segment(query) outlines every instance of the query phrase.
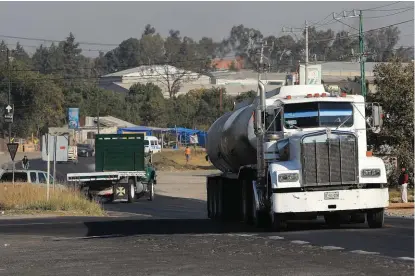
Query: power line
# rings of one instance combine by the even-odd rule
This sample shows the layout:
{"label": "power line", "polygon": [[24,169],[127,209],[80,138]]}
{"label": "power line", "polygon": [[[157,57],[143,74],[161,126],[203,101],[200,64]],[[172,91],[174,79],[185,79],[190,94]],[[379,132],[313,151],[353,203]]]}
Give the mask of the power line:
{"label": "power line", "polygon": [[[356,34],[352,34],[350,35],[337,37],[329,39],[325,39],[309,41],[311,42],[309,43],[314,42],[320,42],[331,41],[337,39],[343,39],[357,37],[360,35],[357,32]],[[412,20],[408,20],[400,22],[393,24],[388,25],[383,27],[372,29],[362,32],[364,33],[368,33],[374,31],[383,29],[403,24],[414,21],[414,19],[410,19]]]}
{"label": "power line", "polygon": [[[33,41],[52,42],[63,42],[66,40],[55,40],[51,39],[39,38],[23,37],[6,35],[0,34],[0,37],[14,39],[28,40]],[[80,42],[75,42],[82,45],[96,45],[100,46],[117,47],[120,45],[118,44],[99,43],[97,42],[88,42],[78,41]]]}
{"label": "power line", "polygon": [[399,14],[412,10],[414,10],[414,7],[412,7],[412,8],[398,12],[384,15],[380,16],[377,16],[365,17],[365,19],[369,19],[380,18],[391,16]]}
{"label": "power line", "polygon": [[403,1],[396,1],[396,2],[389,4],[376,7],[367,9],[363,9],[362,11],[372,11],[377,9],[380,8],[391,6],[402,2]]}
{"label": "power line", "polygon": [[401,10],[409,8],[414,8],[414,6],[407,6],[405,7],[393,9],[381,10],[367,10],[367,12],[387,12]]}

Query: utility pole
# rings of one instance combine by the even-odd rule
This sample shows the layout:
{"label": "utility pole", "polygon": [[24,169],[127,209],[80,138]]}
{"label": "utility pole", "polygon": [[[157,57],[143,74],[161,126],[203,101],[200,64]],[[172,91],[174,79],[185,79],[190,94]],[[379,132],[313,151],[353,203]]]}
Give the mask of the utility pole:
{"label": "utility pole", "polygon": [[305,27],[303,28],[289,28],[289,31],[287,31],[285,27],[282,28],[282,32],[285,33],[291,33],[295,35],[296,36],[294,31],[296,30],[298,33],[298,31],[305,32],[305,67],[304,84],[308,84],[308,73],[309,53],[309,44],[308,33],[309,29],[308,22],[306,19],[305,23]]}
{"label": "utility pole", "polygon": [[[6,50],[7,61],[8,79],[8,104],[10,107],[11,103],[11,76],[10,59],[10,55],[9,50],[7,47]],[[10,121],[8,128],[9,126],[9,143],[11,143],[11,128],[12,124]]]}
{"label": "utility pole", "polygon": [[365,62],[364,47],[364,43],[363,24],[363,15],[362,10],[360,10],[359,19],[359,39],[360,57],[360,61],[361,81],[361,92],[364,98],[365,97],[366,99],[366,90],[365,67]]}
{"label": "utility pole", "polygon": [[360,11],[359,15],[357,15],[356,10],[352,10],[354,11],[348,12],[344,11],[342,16],[338,17],[336,17],[336,13],[333,13],[333,19],[338,21],[356,30],[358,30],[357,29],[339,20],[342,18],[354,18],[359,17],[359,53],[358,53],[360,65],[361,84],[360,85],[362,97],[366,97],[367,92],[366,89],[365,68],[365,61],[366,57],[364,46],[364,42],[363,21],[363,14],[361,10]]}
{"label": "utility pole", "polygon": [[309,50],[308,43],[309,45],[308,36],[308,23],[306,19],[305,24],[305,58],[305,82],[304,82],[307,86],[308,82],[308,72],[309,54]]}

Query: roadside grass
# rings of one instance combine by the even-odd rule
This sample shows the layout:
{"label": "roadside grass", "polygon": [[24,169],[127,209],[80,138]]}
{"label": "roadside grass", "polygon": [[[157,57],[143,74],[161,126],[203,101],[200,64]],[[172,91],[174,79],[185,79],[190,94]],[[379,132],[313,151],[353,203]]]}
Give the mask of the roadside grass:
{"label": "roadside grass", "polygon": [[153,156],[153,163],[157,170],[166,171],[197,170],[217,170],[210,162],[205,159],[206,154],[205,151],[199,148],[195,150],[191,148],[192,152],[191,153],[190,159],[188,164],[186,164],[186,160],[184,152],[184,148],[179,148],[178,150],[168,149],[163,149],[162,152],[156,153]]}
{"label": "roadside grass", "polygon": [[[393,188],[389,188],[389,199],[390,203],[400,203],[401,201],[400,192],[399,188],[395,188],[395,187]],[[408,202],[414,202],[414,189],[408,188]]]}
{"label": "roadside grass", "polygon": [[102,207],[99,203],[86,199],[80,192],[72,188],[50,188],[50,200],[47,202],[47,187],[24,183],[15,183],[14,185],[9,183],[2,183],[0,186],[0,211],[3,211],[8,214],[42,214],[49,213],[65,215],[79,215],[104,216],[105,213]]}

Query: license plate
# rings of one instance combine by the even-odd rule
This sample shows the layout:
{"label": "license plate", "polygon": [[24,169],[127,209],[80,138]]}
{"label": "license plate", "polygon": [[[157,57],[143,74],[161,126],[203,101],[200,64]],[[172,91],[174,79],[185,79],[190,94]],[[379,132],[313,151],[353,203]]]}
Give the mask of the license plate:
{"label": "license plate", "polygon": [[324,199],[327,200],[339,199],[339,192],[325,192],[324,195]]}

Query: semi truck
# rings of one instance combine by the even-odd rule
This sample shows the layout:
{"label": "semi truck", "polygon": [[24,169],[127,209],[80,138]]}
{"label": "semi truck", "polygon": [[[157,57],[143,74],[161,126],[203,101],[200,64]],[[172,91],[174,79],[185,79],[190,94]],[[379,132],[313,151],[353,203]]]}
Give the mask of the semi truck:
{"label": "semi truck", "polygon": [[130,203],[134,202],[138,198],[146,194],[149,200],[154,200],[154,187],[157,183],[156,175],[156,171],[152,164],[151,154],[145,154],[144,134],[98,134],[95,138],[95,172],[77,173],[71,173],[67,174],[67,179],[68,183],[75,183],[80,190],[90,199],[97,198],[105,198],[111,201],[126,201]]}
{"label": "semi truck", "polygon": [[207,212],[209,218],[214,219],[243,221],[261,227],[270,227],[275,231],[284,231],[291,220],[309,220],[324,216],[325,222],[331,227],[337,227],[346,223],[367,223],[370,228],[381,228],[384,224],[384,208],[388,206],[389,198],[385,166],[382,159],[373,156],[372,152],[367,150],[366,130],[377,133],[382,125],[382,107],[376,103],[367,103],[362,95],[335,94],[326,92],[323,85],[297,85],[285,86],[266,92],[263,83],[259,82],[259,94],[253,102],[238,106],[234,111],[226,113],[215,121],[208,130],[206,151],[211,162],[221,173],[207,176]]}

